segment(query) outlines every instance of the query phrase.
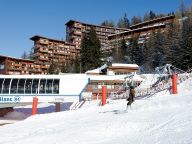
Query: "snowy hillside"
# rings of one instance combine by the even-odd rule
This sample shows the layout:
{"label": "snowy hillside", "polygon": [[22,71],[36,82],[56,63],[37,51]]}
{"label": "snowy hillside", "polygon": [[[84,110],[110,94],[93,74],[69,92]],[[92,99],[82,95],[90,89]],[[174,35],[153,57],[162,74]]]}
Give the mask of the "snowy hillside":
{"label": "snowy hillside", "polygon": [[125,111],[126,105],[126,100],[119,100],[109,101],[109,104],[103,107],[98,106],[98,101],[87,102],[83,108],[77,110],[60,112],[61,113],[54,113],[32,116],[23,121],[18,122],[14,124],[6,125],[0,127],[0,143],[5,144],[44,144],[42,143],[51,144],[123,144],[175,144],[188,144],[192,143],[192,137],[191,133],[192,127],[192,80],[190,79],[180,85],[178,89],[179,95],[171,95],[167,92],[161,92],[150,98],[137,100],[127,112]]}

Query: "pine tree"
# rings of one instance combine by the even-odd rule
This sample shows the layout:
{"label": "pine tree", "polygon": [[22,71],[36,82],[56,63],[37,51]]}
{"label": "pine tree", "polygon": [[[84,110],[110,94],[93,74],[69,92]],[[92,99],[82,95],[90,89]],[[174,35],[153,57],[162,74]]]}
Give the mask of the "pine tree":
{"label": "pine tree", "polygon": [[97,36],[95,29],[92,26],[89,34],[88,45],[88,47],[90,51],[90,68],[93,69],[98,67],[101,66],[101,57],[102,59],[101,46],[100,41]]}
{"label": "pine tree", "polygon": [[122,23],[124,23],[122,18],[120,18],[117,24],[118,29],[119,28],[123,28],[124,26],[124,24]]}
{"label": "pine tree", "polygon": [[149,13],[145,13],[143,19],[143,21],[149,21],[150,20],[150,16]]}
{"label": "pine tree", "polygon": [[77,55],[75,60],[74,61],[74,72],[77,73],[81,73],[81,66],[80,57],[81,56]]}
{"label": "pine tree", "polygon": [[49,67],[48,72],[48,74],[59,74],[60,72],[60,68],[58,64],[59,63],[56,63],[52,62]]}
{"label": "pine tree", "polygon": [[184,0],[180,0],[180,13],[182,18],[185,16],[186,10],[184,2]]}
{"label": "pine tree", "polygon": [[88,70],[96,68],[100,66],[101,66],[102,63],[101,58],[102,58],[101,47],[99,39],[97,37],[95,29],[92,26],[88,35],[84,34],[83,38],[81,42],[80,59],[81,64],[82,72],[84,72]]}
{"label": "pine tree", "polygon": [[106,20],[100,24],[102,25],[100,26],[104,26],[115,27],[115,25],[113,21],[111,19],[110,21]]}
{"label": "pine tree", "polygon": [[113,62],[120,63],[126,63],[127,61],[127,46],[125,40],[121,40],[118,46],[119,47],[114,48],[112,52]]}
{"label": "pine tree", "polygon": [[80,60],[82,67],[82,72],[85,72],[88,68],[86,64],[88,61],[90,53],[89,55],[88,41],[88,37],[87,34],[84,34],[82,39],[81,42],[80,48],[81,46],[80,53]]}
{"label": "pine tree", "polygon": [[34,48],[31,48],[30,53],[29,51],[28,59],[34,60],[35,59],[34,56]]}
{"label": "pine tree", "polygon": [[125,12],[123,19],[123,28],[127,28],[128,29],[130,25],[129,19],[127,18],[127,14]]}
{"label": "pine tree", "polygon": [[69,69],[67,68],[72,67],[67,63],[68,64],[61,63],[59,67],[59,71],[62,73],[69,73]]}
{"label": "pine tree", "polygon": [[127,14],[125,13],[123,17],[119,19],[119,21],[117,23],[117,27],[120,28],[127,28],[128,29],[130,25],[129,19],[127,18]]}
{"label": "pine tree", "polygon": [[134,16],[131,20],[131,25],[134,25],[142,22],[142,20],[140,16]]}
{"label": "pine tree", "polygon": [[186,18],[183,22],[182,33],[181,42],[182,40],[181,45],[183,49],[183,59],[182,68],[183,70],[187,70],[192,67],[192,11],[188,11],[186,14],[187,20]]}
{"label": "pine tree", "polygon": [[150,20],[152,20],[156,18],[156,14],[152,11],[150,10],[149,14]]}
{"label": "pine tree", "polygon": [[168,32],[166,35],[165,44],[164,43],[166,50],[166,63],[171,64],[179,68],[181,67],[182,63],[183,51],[180,44],[181,38],[181,32],[180,25],[176,22],[175,22],[171,24]]}
{"label": "pine tree", "polygon": [[155,52],[153,64],[154,68],[157,67],[162,66],[166,63],[165,54],[164,40],[164,36],[162,32],[161,34],[161,31],[157,31],[159,32],[155,33],[155,40],[154,42]]}
{"label": "pine tree", "polygon": [[21,57],[23,59],[27,59],[28,57],[26,51],[24,51]]}

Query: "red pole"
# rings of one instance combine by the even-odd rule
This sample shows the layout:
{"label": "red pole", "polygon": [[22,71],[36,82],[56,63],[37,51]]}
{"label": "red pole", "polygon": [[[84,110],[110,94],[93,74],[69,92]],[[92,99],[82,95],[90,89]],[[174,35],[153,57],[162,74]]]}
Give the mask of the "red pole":
{"label": "red pole", "polygon": [[33,97],[32,110],[32,115],[38,114],[37,113],[37,109],[38,99],[37,97]]}
{"label": "red pole", "polygon": [[177,90],[177,74],[173,74],[172,77],[172,94],[177,94],[178,93]]}
{"label": "red pole", "polygon": [[60,112],[60,102],[56,102],[55,105],[55,112]]}
{"label": "red pole", "polygon": [[106,103],[106,98],[107,90],[105,85],[103,85],[102,88],[102,105],[103,107]]}

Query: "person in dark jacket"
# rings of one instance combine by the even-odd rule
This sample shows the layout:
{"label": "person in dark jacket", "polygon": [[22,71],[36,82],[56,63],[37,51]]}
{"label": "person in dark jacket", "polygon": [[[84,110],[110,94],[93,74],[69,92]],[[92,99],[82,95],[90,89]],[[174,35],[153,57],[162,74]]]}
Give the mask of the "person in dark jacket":
{"label": "person in dark jacket", "polygon": [[133,86],[130,86],[130,91],[129,96],[127,100],[128,101],[127,106],[127,107],[130,106],[131,106],[131,105],[134,101],[135,95],[135,91]]}

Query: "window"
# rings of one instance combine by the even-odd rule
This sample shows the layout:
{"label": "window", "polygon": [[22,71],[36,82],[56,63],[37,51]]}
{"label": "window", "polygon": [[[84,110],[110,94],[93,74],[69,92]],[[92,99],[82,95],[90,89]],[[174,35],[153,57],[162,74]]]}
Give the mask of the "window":
{"label": "window", "polygon": [[38,89],[39,79],[34,79],[33,81],[32,88],[32,92],[33,94],[37,94],[38,93]]}
{"label": "window", "polygon": [[52,94],[53,88],[53,79],[47,79],[46,90],[46,94]]}
{"label": "window", "polygon": [[92,87],[92,89],[98,89],[98,85],[97,84],[93,84]]}
{"label": "window", "polygon": [[46,83],[46,79],[42,79],[40,80],[39,93],[41,94],[45,94],[45,89]]}
{"label": "window", "polygon": [[18,89],[18,94],[24,94],[24,87],[26,79],[21,79],[19,80]]}
{"label": "window", "polygon": [[31,89],[32,91],[31,87],[32,89],[32,79],[27,79],[25,85],[25,94],[31,94]]}
{"label": "window", "polygon": [[4,79],[0,79],[0,94],[2,92],[3,84]]}
{"label": "window", "polygon": [[55,79],[53,83],[53,94],[59,94],[59,80],[57,79]]}
{"label": "window", "polygon": [[2,64],[0,64],[0,70],[3,70],[4,69],[4,65]]}
{"label": "window", "polygon": [[13,79],[11,85],[11,89],[10,93],[13,94],[17,93],[17,91],[18,79]]}
{"label": "window", "polygon": [[9,94],[9,87],[11,79],[5,79],[3,86],[3,94]]}

